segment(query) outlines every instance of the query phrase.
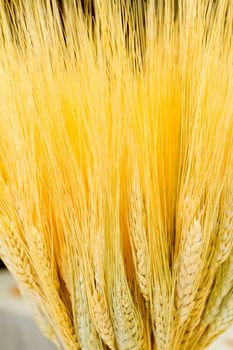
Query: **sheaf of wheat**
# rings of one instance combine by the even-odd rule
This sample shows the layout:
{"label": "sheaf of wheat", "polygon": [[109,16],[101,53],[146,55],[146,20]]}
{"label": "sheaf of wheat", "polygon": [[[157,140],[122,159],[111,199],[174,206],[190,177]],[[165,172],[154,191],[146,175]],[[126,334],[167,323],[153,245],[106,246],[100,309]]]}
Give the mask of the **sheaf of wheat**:
{"label": "sheaf of wheat", "polygon": [[0,256],[17,281],[24,297],[41,332],[53,341],[59,349],[74,350],[202,350],[233,323],[233,63],[233,2],[229,0],[159,0],[155,1],[105,0],[70,0],[57,2],[53,0],[0,1]]}

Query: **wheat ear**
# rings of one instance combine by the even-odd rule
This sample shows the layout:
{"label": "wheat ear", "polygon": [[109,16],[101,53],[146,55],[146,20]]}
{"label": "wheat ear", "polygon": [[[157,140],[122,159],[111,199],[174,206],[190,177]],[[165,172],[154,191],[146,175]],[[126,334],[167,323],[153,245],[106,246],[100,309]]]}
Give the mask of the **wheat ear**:
{"label": "wheat ear", "polygon": [[79,273],[77,277],[76,286],[76,313],[77,333],[79,342],[82,350],[99,350],[103,349],[103,345],[101,340],[97,332],[90,316],[88,301],[87,296],[83,274],[80,269]]}
{"label": "wheat ear", "polygon": [[59,290],[60,284],[55,267],[52,264],[51,259],[49,256],[47,245],[42,234],[38,231],[36,227],[32,226],[30,229],[29,234],[30,235],[29,244],[34,252],[35,252],[37,256],[35,259],[35,268],[37,265],[37,268],[41,271],[43,271],[43,279],[46,279],[46,284],[50,286],[50,287],[54,289]]}
{"label": "wheat ear", "polygon": [[105,234],[103,227],[96,230],[94,228],[93,232],[94,234],[92,238],[93,240],[90,249],[92,248],[93,268],[93,277],[90,278],[95,281],[89,291],[90,299],[90,311],[93,322],[98,333],[103,342],[111,349],[115,349],[115,337],[112,323],[111,319],[108,305],[105,290],[105,283],[103,265],[104,267],[105,246],[106,246],[104,233]]}
{"label": "wheat ear", "polygon": [[119,280],[114,290],[113,299],[114,325],[116,338],[117,342],[118,348],[122,350],[141,350],[145,348],[145,343],[143,331],[143,325],[142,321],[141,316],[136,309],[127,285]]}
{"label": "wheat ear", "polygon": [[78,346],[76,339],[72,321],[67,309],[60,297],[58,289],[59,285],[59,281],[50,261],[50,259],[43,236],[35,227],[31,227],[31,228],[27,237],[30,237],[29,243],[31,256],[34,262],[37,273],[41,283],[46,293],[48,300],[51,301],[50,308],[53,309],[53,314],[54,322],[57,328],[57,332],[61,334],[61,338],[65,346],[69,349],[76,350]]}
{"label": "wheat ear", "polygon": [[213,341],[217,336],[221,334],[228,328],[233,324],[233,293],[231,290],[231,292],[225,299],[221,305],[219,309],[219,311],[217,315],[213,321],[209,326],[204,334],[202,339],[198,345],[198,349],[203,347],[204,348],[205,347]]}
{"label": "wheat ear", "polygon": [[216,261],[218,265],[219,265],[225,261],[229,255],[231,251],[233,244],[233,185],[228,187],[228,189],[226,197],[226,202],[224,208],[224,215],[222,224],[220,228],[220,237],[217,246],[216,257]]}
{"label": "wheat ear", "polygon": [[17,229],[14,222],[10,221],[8,217],[2,215],[0,218],[0,248],[1,256],[6,265],[11,272],[19,283],[25,288],[34,290],[38,288],[35,272],[28,255],[24,244],[21,238],[18,233]]}
{"label": "wheat ear", "polygon": [[233,256],[232,252],[230,256],[227,260],[223,265],[221,265],[216,274],[215,282],[214,287],[209,297],[207,305],[204,313],[202,317],[202,325],[205,326],[211,324],[215,319],[220,309],[221,304],[230,291],[232,287],[233,281]]}
{"label": "wheat ear", "polygon": [[[196,330],[197,328],[201,323],[203,311],[205,310],[206,306],[206,301],[208,297],[208,293],[213,281],[213,277],[206,274],[202,281],[203,282],[199,284],[203,286],[206,283],[205,287],[198,290],[195,298],[195,302],[194,306],[190,315],[189,322],[185,333],[184,340],[182,344],[182,349],[185,350],[189,350],[191,345],[195,342],[196,338]],[[207,279],[207,284],[206,282]]]}
{"label": "wheat ear", "polygon": [[153,295],[152,310],[153,330],[158,350],[159,349],[168,349],[171,344],[172,334],[171,329],[171,325],[169,319],[169,315],[171,315],[171,310],[169,310],[169,301],[168,296],[165,295],[161,293],[161,289],[157,284],[157,286],[153,288]]}
{"label": "wheat ear", "polygon": [[130,235],[135,267],[136,271],[136,276],[139,288],[141,293],[147,302],[149,301],[149,277],[148,246],[146,232],[146,220],[145,209],[143,201],[142,194],[140,189],[139,182],[134,179],[132,187],[131,198],[130,205],[131,203],[130,228]]}
{"label": "wheat ear", "polygon": [[197,289],[200,271],[201,260],[202,242],[202,228],[199,220],[195,219],[188,232],[181,254],[179,265],[179,271],[177,285],[176,289],[177,293],[177,298],[179,317],[182,325],[188,318],[192,310],[195,303],[195,297]]}
{"label": "wheat ear", "polygon": [[107,303],[105,296],[100,292],[96,290],[94,290],[92,295],[91,310],[91,311],[93,322],[97,331],[99,335],[103,341],[110,349],[114,350],[115,348],[115,339],[114,332],[111,320]]}

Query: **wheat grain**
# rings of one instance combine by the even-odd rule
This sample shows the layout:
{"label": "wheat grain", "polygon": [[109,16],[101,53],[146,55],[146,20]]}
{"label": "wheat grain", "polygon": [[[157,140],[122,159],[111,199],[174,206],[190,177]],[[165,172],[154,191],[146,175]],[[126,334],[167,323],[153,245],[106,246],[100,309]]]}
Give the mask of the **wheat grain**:
{"label": "wheat grain", "polygon": [[180,260],[179,273],[177,284],[178,310],[180,317],[180,322],[183,323],[187,320],[193,308],[195,301],[195,297],[197,289],[199,277],[201,263],[202,243],[202,228],[199,220],[195,219],[189,230],[187,234],[186,240],[182,249]]}

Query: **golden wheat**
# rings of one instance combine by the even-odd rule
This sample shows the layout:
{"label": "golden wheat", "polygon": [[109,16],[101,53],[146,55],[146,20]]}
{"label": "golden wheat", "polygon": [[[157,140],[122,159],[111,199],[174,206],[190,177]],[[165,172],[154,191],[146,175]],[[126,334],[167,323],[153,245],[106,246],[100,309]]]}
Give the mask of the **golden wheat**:
{"label": "golden wheat", "polygon": [[214,1],[204,0],[150,0],[146,1],[112,0],[67,0],[59,7],[56,0],[20,1],[0,2],[0,255],[18,283],[29,302],[36,321],[42,332],[60,348],[67,350],[85,349],[140,350],[202,350],[233,322],[232,307],[233,181],[233,40],[233,2],[229,0]]}

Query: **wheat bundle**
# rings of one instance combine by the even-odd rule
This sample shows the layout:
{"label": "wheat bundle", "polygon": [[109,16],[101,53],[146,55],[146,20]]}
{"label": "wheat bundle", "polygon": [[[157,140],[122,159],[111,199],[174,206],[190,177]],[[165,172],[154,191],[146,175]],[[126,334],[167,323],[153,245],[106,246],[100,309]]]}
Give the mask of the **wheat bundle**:
{"label": "wheat bundle", "polygon": [[83,349],[142,350],[198,350],[204,348],[233,322],[233,75],[233,4],[231,0],[212,1],[206,0],[159,1],[137,2],[95,0],[89,12],[89,5],[74,0],[64,1],[62,14],[55,1],[29,1],[16,1],[8,6],[0,1],[0,256],[18,282],[23,294],[30,304],[36,321],[44,334],[56,343],[57,347],[69,350]]}

